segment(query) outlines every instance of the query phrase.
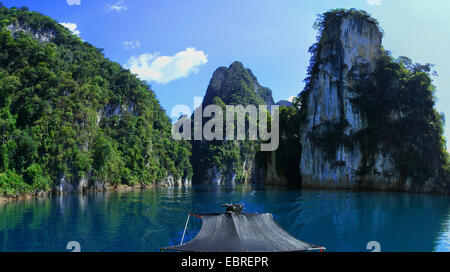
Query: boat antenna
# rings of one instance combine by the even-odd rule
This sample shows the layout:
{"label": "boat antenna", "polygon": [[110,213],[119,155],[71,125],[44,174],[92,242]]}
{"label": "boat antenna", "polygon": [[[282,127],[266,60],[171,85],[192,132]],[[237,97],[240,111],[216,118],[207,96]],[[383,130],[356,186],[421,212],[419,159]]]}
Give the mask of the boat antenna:
{"label": "boat antenna", "polygon": [[188,224],[190,217],[190,213],[189,213],[187,218],[185,226],[182,237],[180,244],[180,245],[184,245],[183,244],[184,239]]}

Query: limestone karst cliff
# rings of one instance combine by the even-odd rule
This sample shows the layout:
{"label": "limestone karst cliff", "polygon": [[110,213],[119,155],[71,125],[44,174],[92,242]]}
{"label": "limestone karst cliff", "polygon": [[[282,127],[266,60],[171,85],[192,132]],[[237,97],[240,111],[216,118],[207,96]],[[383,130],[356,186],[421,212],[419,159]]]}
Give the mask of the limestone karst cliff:
{"label": "limestone karst cliff", "polygon": [[[272,152],[261,152],[252,141],[193,142],[193,157],[194,181],[201,183],[219,183],[247,182],[280,185],[299,185],[307,187],[365,189],[418,192],[434,192],[445,193],[449,191],[448,157],[443,136],[443,116],[436,111],[434,93],[435,89],[432,83],[431,65],[414,64],[406,56],[395,59],[382,47],[382,33],[377,21],[363,11],[351,10],[333,10],[322,15],[316,25],[319,32],[318,41],[310,49],[312,56],[305,88],[293,104],[280,108],[280,141],[278,149]],[[228,68],[222,67],[216,70],[206,93],[203,106],[210,104],[250,104],[273,103],[272,99],[264,99],[271,92],[264,92],[252,74],[239,63],[234,63]]]}
{"label": "limestone karst cliff", "polygon": [[[433,108],[433,87],[429,78],[429,66],[406,67],[403,61],[394,61],[382,47],[382,33],[376,21],[364,12],[353,10],[336,10],[325,13],[318,21],[316,25],[320,33],[316,44],[311,47],[312,58],[305,89],[300,95],[302,107],[301,111],[302,123],[300,130],[300,139],[302,150],[300,156],[301,185],[308,187],[343,188],[356,188],[412,191],[446,191],[448,187],[448,177],[442,170],[449,161],[442,147],[442,127],[432,125],[442,123],[442,118]],[[422,85],[413,86],[419,76],[424,80]],[[432,164],[420,163],[422,157],[431,160]],[[397,71],[389,77],[384,77],[387,71]],[[414,102],[409,97],[420,97],[421,101]],[[417,108],[424,104],[422,112],[417,112]],[[414,137],[409,136],[403,131],[410,131]],[[415,173],[417,168],[423,168],[421,173]]]}
{"label": "limestone karst cliff", "polygon": [[[298,107],[288,101],[279,107],[279,145],[275,151],[265,152],[260,150],[260,141],[256,140],[192,141],[193,153],[191,161],[194,171],[193,182],[199,184],[218,184],[251,183],[278,185],[299,185],[299,157],[300,153],[299,132],[299,118]],[[274,105],[271,90],[260,85],[253,73],[239,62],[234,62],[228,67],[219,67],[214,73],[209,85],[202,104],[203,109],[212,103],[224,107],[224,105],[266,105],[270,107]],[[203,125],[209,119],[203,118]]]}
{"label": "limestone karst cliff", "polygon": [[[191,161],[194,171],[193,182],[199,184],[211,183],[216,184],[247,183],[253,181],[262,182],[261,168],[257,166],[257,161],[256,156],[259,149],[259,141],[254,141],[244,140],[240,141],[236,140],[215,140],[211,141],[192,141],[192,157]],[[209,105],[213,104],[225,107],[225,105],[266,105],[270,108],[274,103],[271,90],[260,85],[257,79],[249,69],[245,68],[241,62],[235,61],[228,67],[219,67],[213,74],[202,103],[203,108]],[[203,118],[203,124],[209,119]]]}

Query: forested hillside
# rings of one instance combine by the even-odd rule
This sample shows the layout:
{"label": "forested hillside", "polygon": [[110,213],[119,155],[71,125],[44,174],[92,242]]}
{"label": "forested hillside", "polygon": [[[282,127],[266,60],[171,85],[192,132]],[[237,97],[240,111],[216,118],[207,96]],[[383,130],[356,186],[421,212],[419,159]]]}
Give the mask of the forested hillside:
{"label": "forested hillside", "polygon": [[32,193],[54,189],[60,192],[103,188],[120,184],[137,185],[147,185],[159,182],[183,182],[191,179],[192,171],[189,161],[191,151],[190,144],[184,141],[173,141],[170,133],[171,123],[149,86],[118,64],[105,58],[101,50],[82,40],[50,18],[24,8],[6,8],[0,5],[0,149],[0,195],[10,195]]}

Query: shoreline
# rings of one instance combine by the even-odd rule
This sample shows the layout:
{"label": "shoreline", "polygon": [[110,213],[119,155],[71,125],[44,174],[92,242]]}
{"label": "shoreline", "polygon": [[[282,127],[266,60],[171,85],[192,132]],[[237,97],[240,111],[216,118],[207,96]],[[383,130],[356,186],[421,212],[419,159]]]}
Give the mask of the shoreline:
{"label": "shoreline", "polygon": [[[280,188],[295,190],[307,190],[330,191],[368,192],[375,192],[398,193],[418,194],[427,195],[435,195],[448,196],[450,192],[446,191],[444,192],[419,190],[411,191],[395,188],[373,188],[351,187],[323,186],[325,185],[305,185],[301,186],[291,185],[263,184],[265,183],[260,184],[256,183],[257,184],[242,184],[248,186],[257,185]],[[165,188],[169,186],[163,184],[163,185],[152,184],[150,185],[131,186],[127,185],[119,185],[115,187],[108,187],[101,190],[97,190],[91,189],[80,192],[78,191],[59,193],[55,192],[54,190],[32,194],[19,195],[11,197],[0,196],[0,205],[2,205],[16,201],[44,198],[56,195],[81,194],[100,192],[122,192],[143,190],[156,188],[158,187]],[[186,187],[184,186],[172,186],[175,187]]]}
{"label": "shoreline", "polygon": [[17,201],[29,200],[34,199],[45,198],[56,195],[82,194],[92,193],[99,192],[120,192],[133,191],[149,189],[157,187],[168,187],[161,185],[159,186],[154,184],[148,185],[133,186],[125,185],[120,184],[114,187],[109,187],[111,186],[106,187],[102,190],[98,190],[90,189],[83,191],[77,191],[58,193],[53,190],[31,194],[27,194],[8,197],[9,196],[0,196],[0,205],[11,203]]}

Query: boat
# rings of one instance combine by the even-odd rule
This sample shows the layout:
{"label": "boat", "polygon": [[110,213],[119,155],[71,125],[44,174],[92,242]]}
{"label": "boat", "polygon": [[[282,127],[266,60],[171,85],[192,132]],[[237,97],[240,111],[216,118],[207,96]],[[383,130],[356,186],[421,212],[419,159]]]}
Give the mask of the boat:
{"label": "boat", "polygon": [[[299,240],[291,235],[278,225],[274,220],[272,214],[268,213],[243,213],[243,205],[239,204],[222,204],[226,209],[226,213],[211,213],[195,214],[189,213],[186,222],[180,245],[164,247],[159,250],[164,251],[193,252],[285,252],[326,251],[325,247],[319,246]],[[191,215],[202,219],[202,225],[200,230],[196,236],[190,241],[184,244],[183,241]]]}

